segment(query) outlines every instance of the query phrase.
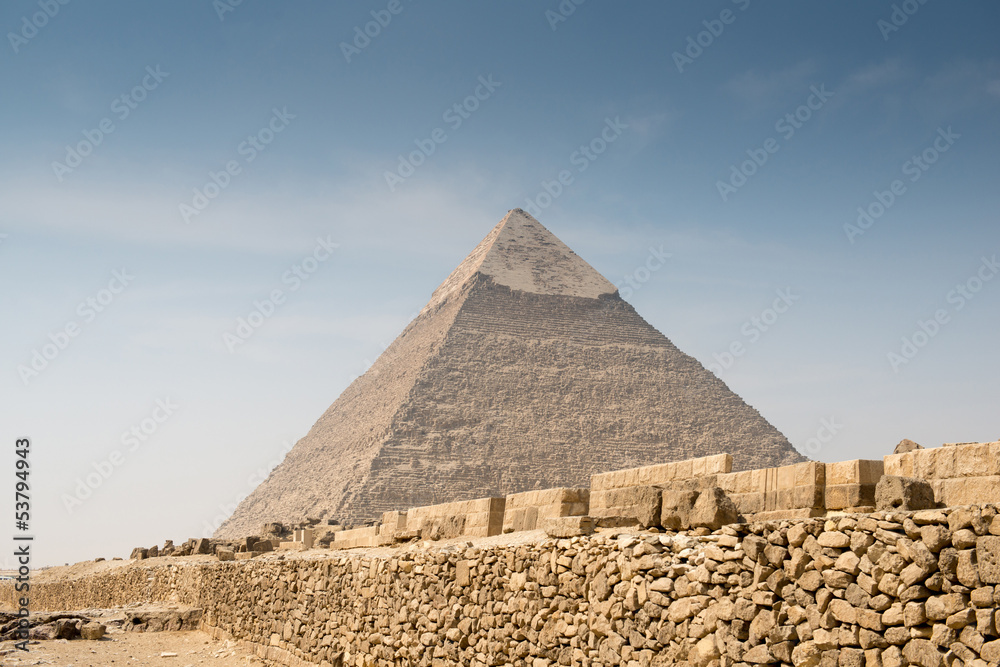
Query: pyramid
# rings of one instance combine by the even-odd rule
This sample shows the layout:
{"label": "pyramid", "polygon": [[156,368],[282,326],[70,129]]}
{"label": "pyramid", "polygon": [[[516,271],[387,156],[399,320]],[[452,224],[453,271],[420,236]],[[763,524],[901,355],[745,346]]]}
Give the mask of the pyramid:
{"label": "pyramid", "polygon": [[215,534],[229,539],[254,533],[265,521],[296,522],[307,516],[335,518],[344,523],[361,523],[390,510],[560,486],[587,486],[593,473],[727,452],[733,456],[734,470],[778,466],[805,460],[780,432],[695,359],[683,353],[620,298],[617,288],[523,210],[513,209],[433,293],[428,304],[362,377],[357,378],[336,400],[263,483],[248,496]]}

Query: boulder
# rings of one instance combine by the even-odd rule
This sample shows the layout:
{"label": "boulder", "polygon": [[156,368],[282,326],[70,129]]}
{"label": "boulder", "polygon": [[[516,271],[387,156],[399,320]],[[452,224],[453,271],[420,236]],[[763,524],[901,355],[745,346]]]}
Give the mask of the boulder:
{"label": "boulder", "polygon": [[738,512],[736,506],[722,488],[712,487],[699,494],[690,516],[690,525],[695,528],[701,527],[716,530],[726,525],[738,522]]}
{"label": "boulder", "polygon": [[935,507],[935,503],[933,491],[929,483],[925,480],[884,474],[876,485],[875,496],[877,510],[887,510],[894,509],[908,511],[928,509]]}
{"label": "boulder", "polygon": [[198,554],[207,554],[211,553],[211,542],[209,538],[201,538],[197,540],[194,548],[193,553]]}
{"label": "boulder", "polygon": [[94,621],[90,621],[82,625],[80,629],[81,638],[85,640],[99,640],[106,634],[106,627],[104,624]]}
{"label": "boulder", "polygon": [[661,503],[661,526],[667,529],[677,531],[695,528],[705,528],[716,530],[724,525],[739,522],[739,513],[734,503],[720,487],[710,486],[702,489],[680,488],[662,490]]}
{"label": "boulder", "polygon": [[148,557],[148,549],[141,547],[136,547],[131,551],[130,559],[139,560],[144,559]]}
{"label": "boulder", "polygon": [[678,490],[674,489],[664,489],[661,496],[661,516],[660,525],[665,529],[677,531],[685,530],[690,527],[691,516],[699,495],[698,491],[685,489]]}
{"label": "boulder", "polygon": [[908,439],[903,439],[896,446],[892,454],[900,454],[921,449],[925,448],[913,441]]}
{"label": "boulder", "polygon": [[603,492],[602,502],[598,504],[592,496],[590,511],[591,515],[598,519],[598,526],[639,524],[643,529],[660,525],[661,517],[661,488],[654,486],[635,486],[608,490]]}

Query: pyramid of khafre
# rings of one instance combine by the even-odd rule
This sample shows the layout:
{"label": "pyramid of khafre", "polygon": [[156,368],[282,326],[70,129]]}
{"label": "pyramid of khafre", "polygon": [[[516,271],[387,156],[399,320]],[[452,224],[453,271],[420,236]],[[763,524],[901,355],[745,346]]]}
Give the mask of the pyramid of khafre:
{"label": "pyramid of khafre", "polygon": [[348,387],[270,475],[216,532],[220,538],[251,534],[265,521],[298,521],[307,516],[334,518],[350,524],[377,517],[383,511],[558,486],[587,486],[592,473],[726,452],[733,455],[734,469],[773,467],[805,460],[778,431],[695,359],[684,354],[621,299],[614,286],[522,209],[512,210],[432,294],[428,304],[366,373]]}

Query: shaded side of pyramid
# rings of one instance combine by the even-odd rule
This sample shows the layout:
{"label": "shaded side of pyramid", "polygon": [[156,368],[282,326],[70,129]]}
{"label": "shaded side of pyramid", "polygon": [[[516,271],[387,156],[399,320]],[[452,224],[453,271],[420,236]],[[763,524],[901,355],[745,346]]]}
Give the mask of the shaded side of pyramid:
{"label": "shaded side of pyramid", "polygon": [[557,486],[587,486],[593,473],[726,452],[733,455],[735,469],[771,467],[805,460],[777,430],[696,360],[680,351],[618,296],[615,287],[525,212],[514,209],[433,294],[427,306],[367,372],[344,392],[267,480],[256,489],[217,532],[221,538],[253,533],[263,521],[297,521],[306,516],[324,516],[352,524],[377,517],[382,511]]}

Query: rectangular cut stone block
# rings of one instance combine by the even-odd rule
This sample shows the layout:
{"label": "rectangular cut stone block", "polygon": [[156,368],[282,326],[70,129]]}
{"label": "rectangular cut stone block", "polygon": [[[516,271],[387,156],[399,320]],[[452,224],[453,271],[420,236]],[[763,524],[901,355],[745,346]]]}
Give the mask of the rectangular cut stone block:
{"label": "rectangular cut stone block", "polygon": [[884,462],[877,460],[862,460],[858,459],[825,464],[825,483],[829,486],[848,484],[875,485],[884,473]]}
{"label": "rectangular cut stone block", "polygon": [[435,522],[450,521],[461,526],[462,534],[483,537],[497,535],[502,532],[505,503],[505,498],[493,497],[412,508],[407,511],[406,530],[419,530]]}
{"label": "rectangular cut stone block", "polygon": [[914,452],[907,452],[907,453],[888,455],[883,457],[884,467],[884,473],[888,475],[906,477],[913,477],[914,462]]}
{"label": "rectangular cut stone block", "polygon": [[980,443],[958,446],[953,448],[954,466],[954,477],[971,477],[1000,475],[1000,441],[991,443]]}
{"label": "rectangular cut stone block", "polygon": [[877,483],[883,474],[885,466],[884,461],[866,460],[851,460],[825,464],[825,493],[824,504],[827,510],[840,510],[850,508],[875,506],[874,494]]}
{"label": "rectangular cut stone block", "polygon": [[403,511],[391,511],[382,513],[382,520],[379,529],[379,536],[388,539],[392,538],[395,534],[406,531],[407,527],[407,512]]}
{"label": "rectangular cut stone block", "polygon": [[643,486],[620,489],[614,489],[592,493],[590,515],[597,518],[619,517],[633,520],[643,527],[659,526],[660,514],[661,488],[652,486]]}
{"label": "rectangular cut stone block", "polygon": [[875,485],[847,484],[825,486],[825,506],[827,510],[842,510],[850,508],[871,507],[875,506]]}
{"label": "rectangular cut stone block", "polygon": [[593,475],[591,479],[591,491],[595,491],[662,484],[680,479],[687,479],[730,472],[732,467],[732,457],[728,454],[719,454],[706,457],[610,472]]}
{"label": "rectangular cut stone block", "polygon": [[569,516],[586,515],[589,510],[590,490],[583,488],[554,488],[507,495],[502,528],[503,532],[513,532],[540,528],[543,521],[549,518]]}
{"label": "rectangular cut stone block", "polygon": [[[733,501],[741,515],[750,520],[754,520],[754,516],[762,512],[772,512],[796,509],[819,509],[824,507],[826,470],[825,464],[817,462],[806,462],[788,466],[737,472],[718,475],[716,483]],[[869,474],[866,466],[864,474]]]}
{"label": "rectangular cut stone block", "polygon": [[745,516],[752,515],[764,511],[765,497],[765,493],[746,493],[742,494],[727,494],[733,501],[736,506],[739,513]]}
{"label": "rectangular cut stone block", "polygon": [[930,480],[931,485],[934,490],[935,500],[947,506],[978,504],[995,504],[1000,493],[1000,476],[995,476],[968,477]]}
{"label": "rectangular cut stone block", "polygon": [[303,529],[296,529],[293,534],[293,541],[302,545],[306,549],[312,549],[314,542],[314,529],[310,528]]}
{"label": "rectangular cut stone block", "polygon": [[939,448],[932,449],[916,450],[912,452],[914,459],[913,477],[924,479],[932,479],[939,478],[936,471],[937,467],[937,460]]}
{"label": "rectangular cut stone block", "polygon": [[787,466],[768,469],[765,478],[766,489],[765,494],[765,511],[774,511],[794,509],[822,507],[825,483],[825,467],[823,463],[815,462],[806,462]]}
{"label": "rectangular cut stone block", "polygon": [[330,543],[330,549],[346,549],[362,547],[373,547],[378,545],[379,541],[379,526],[371,526],[341,531],[335,533],[334,541]]}
{"label": "rectangular cut stone block", "polygon": [[567,516],[563,517],[553,517],[545,519],[540,526],[546,533],[549,537],[558,538],[567,538],[577,536],[591,534],[594,530],[594,523],[592,517],[586,516]]}

